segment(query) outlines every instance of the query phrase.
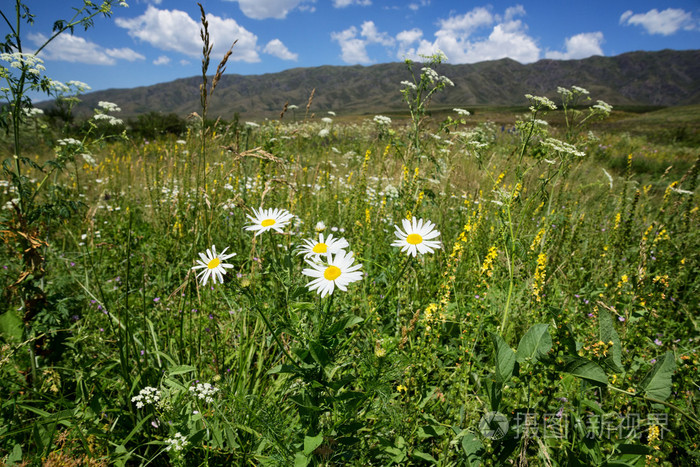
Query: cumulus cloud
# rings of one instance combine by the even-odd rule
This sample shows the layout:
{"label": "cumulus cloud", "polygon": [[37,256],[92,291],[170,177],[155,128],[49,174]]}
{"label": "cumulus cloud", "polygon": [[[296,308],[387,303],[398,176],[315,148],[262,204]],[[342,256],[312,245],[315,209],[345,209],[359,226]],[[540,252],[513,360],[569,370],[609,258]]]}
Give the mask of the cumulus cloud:
{"label": "cumulus cloud", "polygon": [[692,18],[692,14],[681,9],[669,8],[660,12],[655,8],[645,13],[634,14],[631,10],[625,11],[620,18],[620,24],[627,25],[636,25],[641,26],[650,34],[670,35],[682,30],[698,30],[698,22]]}
{"label": "cumulus cloud", "polygon": [[545,57],[552,59],[580,59],[589,57],[595,55],[604,55],[601,46],[604,39],[602,32],[591,32],[578,34],[568,38],[565,41],[565,52],[553,51],[546,53]]}
{"label": "cumulus cloud", "polygon": [[367,52],[367,46],[371,44],[380,44],[389,47],[394,45],[395,40],[386,33],[379,31],[373,21],[366,21],[362,24],[360,29],[354,26],[340,32],[332,32],[331,35],[332,40],[337,41],[341,48],[341,57],[344,62],[355,64],[360,63],[364,64],[372,62]]}
{"label": "cumulus cloud", "polygon": [[[118,48],[106,49],[93,42],[88,41],[81,37],[73,35],[59,35],[41,51],[41,57],[48,60],[54,60],[65,61],[73,63],[81,63],[97,65],[115,65],[119,59],[128,61],[145,60],[144,56],[128,48]],[[38,46],[44,44],[49,38],[42,33],[33,33],[28,36],[31,42]]]}
{"label": "cumulus cloud", "polygon": [[[200,35],[200,23],[191,18],[186,12],[178,10],[161,10],[151,5],[141,16],[129,19],[117,18],[114,23],[121,27],[127,29],[130,36],[147,43],[158,49],[178,52],[193,57],[201,56],[202,46]],[[206,15],[209,26],[210,39],[214,46],[212,54],[212,60],[217,61],[223,56],[234,41],[238,41],[229,60],[234,61],[259,62],[260,58],[256,50],[257,42],[257,36],[241,26],[234,19],[227,19],[213,15]]]}
{"label": "cumulus cloud", "polygon": [[[435,39],[431,41],[423,38],[420,30],[403,31],[396,36],[399,43],[397,58],[405,59],[421,60],[421,55],[432,55],[439,50],[445,53],[450,63],[471,63],[508,57],[523,63],[533,62],[539,59],[540,50],[535,40],[527,34],[527,26],[516,17],[526,14],[521,4],[507,9],[503,15],[493,14],[488,8],[478,7],[460,15],[454,15],[439,21],[439,29],[434,35]],[[481,31],[487,31],[489,35],[483,35]]]}
{"label": "cumulus cloud", "polygon": [[157,58],[157,59],[153,61],[153,64],[158,66],[159,65],[166,65],[170,63],[170,58],[164,55],[162,55]]}
{"label": "cumulus cloud", "polygon": [[372,4],[372,0],[333,0],[333,6],[336,8],[343,8],[347,7],[351,5],[368,6]]}
{"label": "cumulus cloud", "polygon": [[264,53],[272,55],[284,60],[290,60],[295,61],[299,58],[297,53],[293,53],[278,39],[273,39],[267,43],[263,50]]}
{"label": "cumulus cloud", "polygon": [[302,4],[316,0],[226,0],[229,1],[237,1],[243,14],[252,19],[265,19],[269,18],[282,19],[286,18],[289,12],[297,8],[301,10],[308,9],[308,4],[305,8]]}
{"label": "cumulus cloud", "polygon": [[420,0],[420,2],[415,2],[409,3],[408,8],[413,11],[417,11],[418,10],[422,7],[428,6],[430,4],[430,0]]}

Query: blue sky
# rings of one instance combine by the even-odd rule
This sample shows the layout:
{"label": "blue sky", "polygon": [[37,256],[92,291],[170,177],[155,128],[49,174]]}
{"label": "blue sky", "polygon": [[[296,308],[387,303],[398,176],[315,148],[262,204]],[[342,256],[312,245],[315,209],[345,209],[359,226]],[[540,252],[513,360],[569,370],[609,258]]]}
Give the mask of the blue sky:
{"label": "blue sky", "polygon": [[[214,72],[220,59],[234,40],[238,41],[228,62],[227,73],[250,74],[272,73],[291,68],[330,65],[372,64],[399,61],[442,50],[452,64],[476,62],[510,57],[522,63],[531,63],[544,58],[578,59],[596,55],[612,56],[635,50],[700,49],[700,3],[696,0],[681,1],[655,0],[622,1],[610,0],[507,1],[473,2],[450,0],[200,0],[207,14],[213,51],[209,73]],[[60,36],[38,55],[45,61],[47,76],[60,81],[78,80],[89,84],[94,90],[143,86],[201,74],[200,10],[195,0],[126,0],[128,8],[115,6],[111,18],[97,17],[94,28]],[[24,52],[32,52],[49,36],[54,20],[71,18],[73,6],[82,5],[80,0],[26,0],[35,18],[34,26],[23,26]],[[9,18],[14,17],[14,1],[4,0],[1,9]],[[3,35],[9,30],[4,22],[0,30]]]}

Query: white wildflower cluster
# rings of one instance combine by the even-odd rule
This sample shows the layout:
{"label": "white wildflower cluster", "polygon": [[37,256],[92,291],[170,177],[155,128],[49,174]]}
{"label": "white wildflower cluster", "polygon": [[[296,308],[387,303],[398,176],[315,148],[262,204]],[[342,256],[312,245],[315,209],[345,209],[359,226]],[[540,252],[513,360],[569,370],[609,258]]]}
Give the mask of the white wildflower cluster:
{"label": "white wildflower cluster", "polygon": [[172,450],[178,452],[183,450],[189,443],[186,437],[177,431],[173,438],[169,438],[164,441],[168,445],[165,449],[167,452]]}
{"label": "white wildflower cluster", "polygon": [[435,81],[439,81],[440,76],[439,75],[435,70],[429,67],[425,67],[421,68],[421,74],[427,78],[431,83],[434,83]]}
{"label": "white wildflower cluster", "polygon": [[246,123],[245,121],[245,126],[252,129],[257,128],[260,126],[260,125],[254,122],[248,121]]}
{"label": "white wildflower cluster", "polygon": [[69,80],[66,84],[68,87],[73,89],[75,93],[80,93],[91,90],[91,87],[87,84],[81,81],[73,80]]}
{"label": "white wildflower cluster", "polygon": [[415,83],[408,81],[405,80],[400,83],[403,87],[408,89],[417,90],[417,86]]}
{"label": "white wildflower cluster", "polygon": [[119,6],[122,7],[128,8],[129,7],[128,3],[124,0],[120,0],[119,2]]}
{"label": "white wildflower cluster", "polygon": [[107,112],[120,112],[121,108],[116,104],[111,102],[105,101],[99,101],[98,103],[98,107],[104,111]]}
{"label": "white wildflower cluster", "polygon": [[45,70],[44,64],[43,60],[30,53],[22,53],[16,52],[14,53],[4,53],[0,54],[0,60],[9,62],[11,68],[22,69],[26,70],[29,74],[38,75]]}
{"label": "white wildflower cluster", "polygon": [[328,117],[323,117],[321,120],[322,122],[327,124],[331,124],[333,123],[333,119]]}
{"label": "white wildflower cluster", "polygon": [[327,128],[324,128],[319,131],[318,136],[322,138],[329,136],[330,132],[331,131]]}
{"label": "white wildflower cluster", "polygon": [[569,154],[578,157],[584,157],[585,153],[579,150],[574,146],[554,138],[548,138],[541,143],[545,146],[556,152],[563,154]]}
{"label": "white wildflower cluster", "polygon": [[99,101],[98,106],[99,108],[95,110],[94,121],[103,121],[110,125],[115,126],[123,124],[123,120],[122,120],[111,115],[107,112],[120,112],[121,108],[116,104],[111,102],[105,101]]}
{"label": "white wildflower cluster", "polygon": [[153,387],[147,386],[140,391],[138,395],[134,396],[131,400],[136,403],[136,408],[142,408],[146,404],[157,404],[160,400],[160,391]]}
{"label": "white wildflower cluster", "polygon": [[108,114],[100,113],[96,113],[93,118],[97,121],[104,121],[108,124],[114,126],[120,125],[123,124],[123,120]]}
{"label": "white wildflower cluster", "polygon": [[197,399],[203,400],[207,403],[210,403],[214,401],[213,396],[220,390],[209,383],[199,383],[192,386],[188,389]]}
{"label": "white wildflower cluster", "polygon": [[92,155],[87,153],[85,153],[81,155],[84,161],[89,165],[93,167],[95,167],[97,166],[97,162],[96,161]]}
{"label": "white wildflower cluster", "polygon": [[64,138],[66,139],[61,139],[57,140],[57,144],[60,146],[73,146],[71,145],[81,146],[82,142],[79,140],[72,138]]}
{"label": "white wildflower cluster", "polygon": [[530,94],[526,94],[525,96],[532,104],[529,109],[533,112],[542,108],[546,108],[551,110],[555,110],[558,108],[553,101],[546,97],[540,96],[534,96]]}
{"label": "white wildflower cluster", "polygon": [[606,116],[610,114],[611,113],[613,108],[612,105],[608,104],[602,100],[598,100],[596,104],[591,107],[592,109],[596,110],[601,113],[605,114]]}
{"label": "white wildflower cluster", "polygon": [[470,114],[471,113],[467,110],[459,108],[455,108],[452,110],[458,114],[458,115],[463,116],[469,116]]}
{"label": "white wildflower cluster", "polygon": [[23,109],[23,112],[26,117],[30,118],[34,118],[44,114],[44,112],[42,109],[31,107],[33,108],[27,108]]}
{"label": "white wildflower cluster", "polygon": [[391,118],[386,116],[381,115],[378,115],[374,116],[373,121],[377,124],[381,126],[387,126],[391,124],[392,122]]}
{"label": "white wildflower cluster", "polygon": [[65,94],[69,92],[70,88],[65,84],[59,81],[51,79],[49,79],[48,85],[50,89],[54,91],[59,94]]}
{"label": "white wildflower cluster", "polygon": [[333,111],[328,111],[327,113],[332,116],[336,116],[336,113]]}

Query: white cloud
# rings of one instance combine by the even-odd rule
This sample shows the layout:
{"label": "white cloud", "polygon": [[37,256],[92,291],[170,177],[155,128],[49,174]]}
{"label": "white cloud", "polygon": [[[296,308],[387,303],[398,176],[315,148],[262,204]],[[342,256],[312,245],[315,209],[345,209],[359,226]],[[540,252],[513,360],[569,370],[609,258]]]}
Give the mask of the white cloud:
{"label": "white cloud", "polygon": [[368,6],[372,4],[372,0],[333,0],[333,6],[336,8],[344,8],[354,4],[355,5],[364,6]]}
{"label": "white cloud", "polygon": [[170,58],[164,55],[162,55],[157,58],[157,59],[153,61],[153,64],[158,66],[159,65],[166,65],[170,63]]}
{"label": "white cloud", "polygon": [[371,61],[366,50],[366,43],[364,40],[357,38],[357,28],[353,26],[343,31],[331,33],[331,38],[339,43],[341,48],[341,58],[346,63],[370,63]]}
{"label": "white cloud", "polygon": [[[118,59],[122,59],[130,61],[142,60],[146,57],[128,48],[112,49],[107,49],[78,36],[65,34],[58,36],[45,47],[40,54],[40,57],[49,60],[54,60],[65,61],[73,63],[83,63],[97,65],[115,65]],[[35,44],[39,46],[45,43],[49,37],[39,33],[35,34],[29,34],[28,38]]]}
{"label": "white cloud", "polygon": [[[403,31],[396,36],[399,43],[397,55],[399,59],[409,58],[415,60],[421,60],[421,55],[431,55],[440,50],[447,56],[450,63],[471,63],[508,57],[523,63],[533,62],[539,59],[540,51],[535,40],[527,34],[527,26],[514,18],[525,14],[524,7],[517,5],[506,10],[503,16],[492,14],[487,8],[477,7],[464,14],[450,17],[439,21],[440,28],[434,35],[435,41],[424,40],[420,30]],[[476,34],[483,30],[490,31],[487,36]]]}
{"label": "white cloud", "polygon": [[[175,51],[193,57],[201,56],[203,45],[200,36],[201,24],[193,19],[185,12],[177,10],[161,10],[150,5],[143,15],[130,19],[118,18],[114,21],[118,26],[127,29],[129,35],[162,50]],[[234,41],[238,41],[229,60],[234,61],[259,62],[260,58],[256,50],[257,42],[257,36],[239,25],[235,20],[222,18],[214,15],[207,15],[208,27],[211,42],[214,46],[211,58],[216,64],[220,60]]]}
{"label": "white cloud", "polygon": [[420,0],[420,2],[415,2],[408,4],[408,8],[413,11],[416,11],[422,7],[428,6],[430,4],[430,0]]}
{"label": "white cloud", "polygon": [[298,7],[302,10],[309,8],[299,6],[308,1],[314,2],[316,0],[225,0],[228,1],[237,1],[241,10],[245,16],[254,19],[265,19],[269,18],[284,19],[288,13]]}
{"label": "white cloud", "polygon": [[545,57],[552,59],[580,59],[589,57],[595,55],[604,55],[601,45],[604,40],[603,32],[592,32],[590,33],[583,33],[575,35],[566,39],[565,45],[566,52],[551,51],[546,53]]}
{"label": "white cloud", "polygon": [[340,32],[331,32],[331,39],[337,41],[341,47],[341,57],[344,62],[349,63],[372,63],[367,52],[367,46],[371,44],[380,44],[389,47],[394,45],[395,40],[386,33],[379,31],[373,21],[365,21],[361,26],[360,30],[354,26]]}
{"label": "white cloud", "polygon": [[367,43],[377,43],[386,46],[390,46],[394,44],[394,40],[385,32],[379,32],[375,25],[373,21],[365,21],[361,27],[361,35],[366,38]]}
{"label": "white cloud", "polygon": [[290,60],[295,61],[299,58],[297,53],[293,53],[278,39],[273,39],[267,43],[263,50],[263,52],[277,57],[284,60]]}
{"label": "white cloud", "polygon": [[146,58],[140,54],[129,48],[114,48],[112,49],[106,49],[105,52],[108,56],[118,59],[122,59],[131,62],[139,60],[143,60]]}
{"label": "white cloud", "polygon": [[649,34],[671,35],[681,30],[691,30],[698,29],[698,25],[697,21],[693,19],[692,14],[681,9],[669,8],[660,12],[656,9],[652,9],[646,13],[635,14],[630,10],[625,11],[620,18],[620,24],[633,25],[643,26]]}

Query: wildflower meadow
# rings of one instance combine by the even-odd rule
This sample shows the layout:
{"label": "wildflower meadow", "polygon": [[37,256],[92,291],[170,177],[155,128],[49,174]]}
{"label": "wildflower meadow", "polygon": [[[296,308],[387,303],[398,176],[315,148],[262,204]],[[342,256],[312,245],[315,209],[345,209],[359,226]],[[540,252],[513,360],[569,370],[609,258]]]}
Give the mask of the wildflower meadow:
{"label": "wildflower meadow", "polygon": [[[272,121],[226,121],[206,112],[235,45],[224,57],[211,57],[205,11],[202,7],[202,57],[201,109],[176,131],[145,137],[138,120],[121,119],[119,103],[102,102],[87,119],[60,119],[32,106],[29,91],[47,92],[66,115],[89,84],[53,82],[39,55],[23,53],[19,31],[28,19],[19,13],[0,55],[3,178],[0,198],[2,307],[0,311],[0,462],[4,465],[264,465],[268,466],[693,465],[700,463],[699,336],[698,144],[624,132],[609,124],[626,115],[582,87],[565,83],[543,96],[523,95],[523,107],[488,118],[493,109],[432,107],[432,96],[449,93],[452,81],[440,73],[441,53],[406,63],[405,80],[396,83],[396,94],[407,106],[401,114],[361,116],[314,108],[313,93]],[[126,2],[86,2],[73,19],[56,23],[55,34],[91,24]],[[212,76],[209,61],[221,60]]]}

